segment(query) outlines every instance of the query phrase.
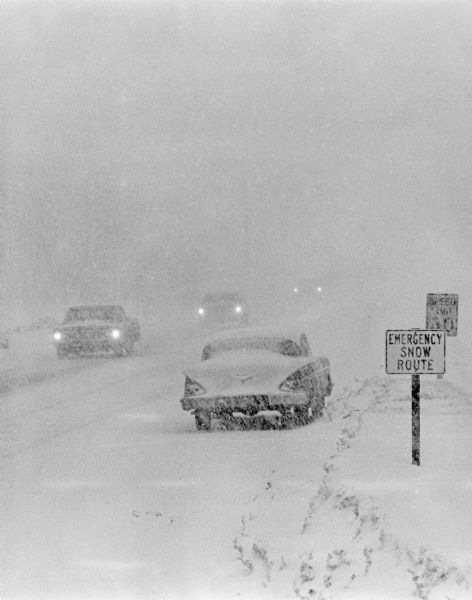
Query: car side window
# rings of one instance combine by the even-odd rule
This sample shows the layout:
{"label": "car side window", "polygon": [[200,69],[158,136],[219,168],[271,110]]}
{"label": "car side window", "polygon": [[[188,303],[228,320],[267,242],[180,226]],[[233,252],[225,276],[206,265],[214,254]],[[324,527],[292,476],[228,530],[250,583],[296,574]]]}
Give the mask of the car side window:
{"label": "car side window", "polygon": [[303,355],[306,356],[310,356],[311,354],[311,349],[307,338],[305,334],[301,334],[300,339],[300,346],[302,350]]}
{"label": "car side window", "polygon": [[287,356],[295,357],[296,356],[300,356],[301,351],[297,344],[291,340],[283,339],[278,342],[278,346],[280,354]]}

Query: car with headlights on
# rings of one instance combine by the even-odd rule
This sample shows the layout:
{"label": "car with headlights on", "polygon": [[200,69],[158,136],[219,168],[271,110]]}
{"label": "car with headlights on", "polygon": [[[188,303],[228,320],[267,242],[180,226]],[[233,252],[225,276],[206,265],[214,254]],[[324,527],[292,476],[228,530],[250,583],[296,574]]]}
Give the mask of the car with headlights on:
{"label": "car with headlights on", "polygon": [[53,336],[58,358],[64,358],[70,354],[101,352],[112,352],[116,355],[123,356],[131,352],[135,344],[140,338],[140,329],[137,320],[127,316],[123,308],[117,305],[84,305],[70,307],[67,311],[65,318],[62,324],[54,329]]}
{"label": "car with headlights on", "polygon": [[277,414],[279,422],[286,426],[292,424],[302,424],[312,421],[323,413],[325,406],[325,398],[330,395],[333,387],[328,358],[322,355],[313,355],[307,336],[302,332],[285,333],[274,329],[251,328],[222,332],[203,347],[202,361],[189,367],[185,371],[184,395],[181,399],[181,407],[194,415],[197,429],[210,431],[213,418],[225,419],[227,423],[237,416],[252,418],[269,411]]}
{"label": "car with headlights on", "polygon": [[318,301],[322,299],[325,293],[324,288],[320,280],[312,278],[307,279],[302,279],[294,286],[292,290],[294,298],[299,301]]}
{"label": "car with headlights on", "polygon": [[237,292],[219,292],[215,293],[209,293],[205,294],[200,303],[197,310],[197,314],[199,319],[202,324],[213,324],[230,323],[247,325],[248,319],[248,309],[247,304],[243,297]]}

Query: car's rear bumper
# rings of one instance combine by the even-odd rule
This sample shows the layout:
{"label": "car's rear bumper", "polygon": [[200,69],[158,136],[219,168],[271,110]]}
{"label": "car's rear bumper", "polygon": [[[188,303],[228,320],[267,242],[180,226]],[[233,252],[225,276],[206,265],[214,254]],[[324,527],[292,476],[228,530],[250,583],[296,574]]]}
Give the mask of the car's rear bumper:
{"label": "car's rear bumper", "polygon": [[205,410],[218,413],[221,412],[247,412],[254,413],[265,410],[276,410],[285,409],[295,406],[306,405],[309,401],[307,394],[298,392],[294,393],[287,393],[281,392],[279,393],[228,396],[217,396],[183,397],[180,402],[183,409],[188,411],[195,410]]}

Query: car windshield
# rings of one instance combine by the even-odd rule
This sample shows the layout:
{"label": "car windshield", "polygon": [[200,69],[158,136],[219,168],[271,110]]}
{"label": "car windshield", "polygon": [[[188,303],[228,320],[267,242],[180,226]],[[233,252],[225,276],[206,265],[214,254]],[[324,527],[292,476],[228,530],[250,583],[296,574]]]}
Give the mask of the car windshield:
{"label": "car windshield", "polygon": [[124,312],[122,308],[114,306],[91,306],[89,307],[78,307],[70,308],[67,313],[65,318],[65,322],[94,320],[115,321],[113,322],[124,320]]}
{"label": "car windshield", "polygon": [[265,350],[292,357],[297,357],[302,356],[302,352],[300,346],[292,340],[283,338],[253,338],[249,339],[237,339],[214,342],[206,346],[203,351],[202,360],[207,360],[217,354],[226,352],[243,351]]}

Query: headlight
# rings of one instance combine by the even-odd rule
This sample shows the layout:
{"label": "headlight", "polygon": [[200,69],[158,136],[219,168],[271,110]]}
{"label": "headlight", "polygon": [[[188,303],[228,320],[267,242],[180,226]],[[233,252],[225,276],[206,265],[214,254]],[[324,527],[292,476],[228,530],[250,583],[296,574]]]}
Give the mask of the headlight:
{"label": "headlight", "polygon": [[61,332],[57,331],[53,333],[54,340],[59,341],[62,337],[62,336]]}
{"label": "headlight", "polygon": [[120,330],[116,329],[113,329],[111,332],[112,337],[113,339],[117,339],[119,338],[121,334]]}
{"label": "headlight", "polygon": [[201,316],[202,316],[206,313],[205,312],[203,308],[199,308],[198,310],[198,314]]}
{"label": "headlight", "polygon": [[294,288],[293,291],[294,293],[298,293],[298,288]]}
{"label": "headlight", "polygon": [[234,309],[236,313],[241,313],[242,311],[242,307],[240,305],[236,305]]}
{"label": "headlight", "polygon": [[322,292],[322,288],[320,285],[317,289],[317,291],[321,293]]}
{"label": "headlight", "polygon": [[201,395],[207,391],[197,382],[186,376],[185,383],[184,396],[194,396]]}

